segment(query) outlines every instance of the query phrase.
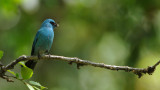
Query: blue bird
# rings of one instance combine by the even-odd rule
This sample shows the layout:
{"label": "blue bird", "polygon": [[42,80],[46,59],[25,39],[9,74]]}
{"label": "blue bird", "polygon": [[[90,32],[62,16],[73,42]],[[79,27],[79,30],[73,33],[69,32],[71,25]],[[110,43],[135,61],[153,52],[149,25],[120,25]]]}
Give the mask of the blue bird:
{"label": "blue bird", "polygon": [[[58,24],[56,24],[54,20],[50,19],[46,19],[42,24],[35,37],[32,47],[31,56],[38,56],[39,58],[44,55],[48,53],[49,53],[50,50],[53,42],[54,36],[54,28],[58,26]],[[34,60],[30,60],[26,62],[25,65],[30,68],[33,69],[34,69],[34,68],[36,64],[38,62]]]}

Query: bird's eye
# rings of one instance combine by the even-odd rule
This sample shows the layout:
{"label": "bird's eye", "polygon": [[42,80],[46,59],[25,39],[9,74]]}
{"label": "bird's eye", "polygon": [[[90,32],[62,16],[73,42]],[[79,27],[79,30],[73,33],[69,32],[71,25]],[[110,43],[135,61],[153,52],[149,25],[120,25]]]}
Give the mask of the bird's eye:
{"label": "bird's eye", "polygon": [[55,25],[55,23],[51,21],[50,23],[53,25]]}
{"label": "bird's eye", "polygon": [[51,22],[52,26],[58,27],[59,25],[54,22],[51,21],[50,24]]}

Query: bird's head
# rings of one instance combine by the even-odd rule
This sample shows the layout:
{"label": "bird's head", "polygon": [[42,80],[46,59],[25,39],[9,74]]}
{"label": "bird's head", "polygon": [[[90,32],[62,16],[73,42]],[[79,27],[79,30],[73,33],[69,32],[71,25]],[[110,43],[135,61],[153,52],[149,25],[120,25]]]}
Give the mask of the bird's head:
{"label": "bird's head", "polygon": [[52,19],[47,19],[42,23],[42,27],[50,27],[54,28],[60,26]]}

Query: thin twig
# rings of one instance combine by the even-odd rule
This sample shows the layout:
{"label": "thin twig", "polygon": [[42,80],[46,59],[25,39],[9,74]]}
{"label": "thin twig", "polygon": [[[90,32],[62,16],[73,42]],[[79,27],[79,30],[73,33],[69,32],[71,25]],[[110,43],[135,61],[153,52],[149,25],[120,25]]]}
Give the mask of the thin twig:
{"label": "thin twig", "polygon": [[[97,63],[86,60],[83,60],[76,57],[68,57],[53,55],[47,55],[43,56],[39,59],[42,60],[56,60],[69,62],[69,64],[76,63],[77,65],[78,70],[80,66],[87,66],[85,65],[91,66],[103,68],[111,70],[115,70],[117,71],[122,70],[126,72],[132,72],[137,75],[139,76],[139,78],[144,74],[148,73],[150,75],[154,72],[156,67],[160,64],[160,61],[159,61],[155,64],[153,66],[149,66],[146,68],[135,68],[127,66],[122,66],[110,65],[102,63]],[[7,70],[13,69],[16,64],[21,61],[34,60],[38,60],[38,57],[36,56],[27,56],[23,55],[21,56],[7,65],[6,66],[2,66],[0,72],[0,77],[4,78],[5,79],[3,76]]]}

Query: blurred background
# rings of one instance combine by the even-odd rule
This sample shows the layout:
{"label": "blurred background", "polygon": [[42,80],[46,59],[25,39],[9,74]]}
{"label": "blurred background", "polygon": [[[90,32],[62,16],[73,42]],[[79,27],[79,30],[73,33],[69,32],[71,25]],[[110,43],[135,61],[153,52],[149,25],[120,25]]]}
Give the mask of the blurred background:
{"label": "blurred background", "polygon": [[[61,26],[55,29],[55,36],[53,45],[50,54],[61,55],[69,57],[76,57],[87,60],[109,64],[118,65],[124,65],[143,68],[152,65],[158,61],[160,57],[160,0],[0,0],[0,50],[4,51],[4,55],[2,59],[2,63],[6,65],[7,64],[18,57],[24,54],[30,56],[33,40],[38,29],[40,28],[41,24],[45,19],[50,18],[54,19]],[[160,67],[158,66],[156,71],[151,75],[145,75],[140,79],[135,75],[131,73],[127,73],[123,71],[112,71],[88,66],[82,67],[78,71],[75,64],[71,65],[67,64],[67,62],[59,61],[39,61],[39,62],[34,71],[34,75],[32,78],[32,80],[39,82],[43,85],[49,88],[49,90],[149,90],[153,89],[156,90],[160,90],[159,81],[160,83]],[[0,78],[0,90],[25,90],[29,89],[22,83],[16,80],[14,83],[8,83],[7,81]],[[19,70],[20,66],[18,64],[14,72],[20,72]]]}

